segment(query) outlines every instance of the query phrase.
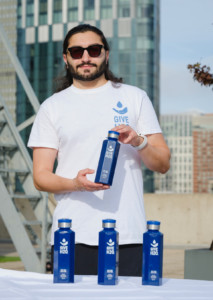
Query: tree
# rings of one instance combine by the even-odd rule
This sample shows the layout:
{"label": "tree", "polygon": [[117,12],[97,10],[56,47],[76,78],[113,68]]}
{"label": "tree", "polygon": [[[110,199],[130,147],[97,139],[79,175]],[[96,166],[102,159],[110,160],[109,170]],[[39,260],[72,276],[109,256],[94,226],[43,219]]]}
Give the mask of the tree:
{"label": "tree", "polygon": [[200,63],[197,63],[193,65],[189,64],[187,67],[193,75],[193,79],[197,81],[202,85],[206,86],[210,86],[213,85],[213,74],[210,73],[210,67],[203,65],[202,67]]}

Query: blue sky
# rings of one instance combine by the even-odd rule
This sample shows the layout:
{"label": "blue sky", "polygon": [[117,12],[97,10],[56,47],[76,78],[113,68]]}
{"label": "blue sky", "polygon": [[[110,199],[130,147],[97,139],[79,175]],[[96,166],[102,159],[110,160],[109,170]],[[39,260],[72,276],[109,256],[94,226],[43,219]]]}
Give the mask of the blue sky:
{"label": "blue sky", "polygon": [[168,114],[183,113],[193,111],[200,111],[206,113],[213,113],[213,86],[209,87],[201,86],[198,82],[194,81],[192,75],[187,68],[187,64],[193,64],[197,62],[208,65],[211,69],[211,73],[213,73],[213,0],[161,0],[161,20],[160,67],[161,71],[160,78],[160,114]]}

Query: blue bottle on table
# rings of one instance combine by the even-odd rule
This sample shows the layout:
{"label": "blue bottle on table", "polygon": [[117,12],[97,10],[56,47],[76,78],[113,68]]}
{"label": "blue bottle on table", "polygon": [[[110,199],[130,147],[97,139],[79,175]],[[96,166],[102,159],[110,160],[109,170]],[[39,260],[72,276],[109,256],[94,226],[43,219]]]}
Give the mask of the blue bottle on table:
{"label": "blue bottle on table", "polygon": [[108,139],[104,140],[102,146],[102,148],[100,156],[96,175],[95,179],[95,183],[100,183],[108,185],[112,185],[115,170],[118,156],[120,147],[120,143],[118,142],[119,134],[118,132],[114,131],[109,131],[108,134]]}
{"label": "blue bottle on table", "polygon": [[56,283],[73,283],[74,281],[74,270],[75,248],[75,233],[69,228],[71,228],[72,220],[68,219],[59,219],[58,221],[58,225],[59,229],[54,233],[54,259],[53,278],[53,282]]}
{"label": "blue bottle on table", "polygon": [[111,219],[106,219],[102,221],[103,230],[99,233],[99,237],[98,260],[98,284],[105,285],[116,285],[118,282],[118,271],[119,249],[119,233],[115,230],[116,222],[115,220]]}
{"label": "blue bottle on table", "polygon": [[147,223],[147,227],[148,231],[143,234],[143,255],[142,278],[142,284],[145,285],[153,285],[157,286],[162,285],[163,260],[163,235],[160,231],[159,233],[160,226],[160,222],[158,221],[148,221]]}

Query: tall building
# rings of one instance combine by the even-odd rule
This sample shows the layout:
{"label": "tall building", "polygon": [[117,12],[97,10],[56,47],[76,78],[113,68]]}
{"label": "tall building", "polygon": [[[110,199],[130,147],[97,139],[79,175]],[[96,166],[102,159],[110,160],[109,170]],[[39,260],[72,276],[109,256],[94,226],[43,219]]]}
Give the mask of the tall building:
{"label": "tall building", "polygon": [[209,193],[213,191],[213,114],[185,114],[181,115],[162,115],[160,119],[162,129],[171,152],[171,167],[167,174],[162,175],[157,173],[155,176],[155,188],[156,192],[185,193]]}
{"label": "tall building", "polygon": [[205,115],[199,115],[194,117],[193,120],[193,162],[194,166],[193,171],[193,191],[196,193],[208,193],[213,192],[213,137],[213,114],[207,114]]}
{"label": "tall building", "polygon": [[[0,37],[0,95],[2,96],[6,103],[10,112],[15,120],[16,116],[16,74],[13,66],[8,55],[8,54]],[[16,46],[17,36],[16,32],[17,12],[17,0],[0,0],[0,23],[9,39],[15,52],[16,50]]]}
{"label": "tall building", "polygon": [[160,122],[162,130],[164,134],[166,141],[171,152],[170,170],[164,175],[159,174],[155,174],[155,188],[156,192],[186,193],[193,193],[193,160],[192,151],[193,147],[192,136],[192,116],[188,115],[162,115],[160,118]]}
{"label": "tall building", "polygon": [[[41,102],[50,95],[53,91],[54,84],[53,79],[63,71],[64,65],[62,58],[62,42],[67,31],[73,27],[81,23],[88,23],[96,26],[103,31],[109,43],[111,49],[110,60],[110,67],[114,74],[123,78],[125,83],[135,85],[145,90],[151,99],[158,115],[159,99],[159,7],[160,1],[151,0],[51,0],[18,0],[18,55],[25,70],[32,84],[34,90],[38,98]],[[20,84],[18,84],[17,117],[18,123],[29,117],[32,113],[31,106],[27,103],[25,94]],[[145,190],[149,191],[153,191],[153,173],[145,168]],[[29,129],[25,133],[25,139],[27,139],[29,133]]]}

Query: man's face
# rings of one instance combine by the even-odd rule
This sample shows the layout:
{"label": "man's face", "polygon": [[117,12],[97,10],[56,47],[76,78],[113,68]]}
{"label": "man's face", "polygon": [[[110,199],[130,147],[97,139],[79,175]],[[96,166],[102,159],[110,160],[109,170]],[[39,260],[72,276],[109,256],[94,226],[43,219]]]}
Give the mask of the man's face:
{"label": "man's face", "polygon": [[[73,78],[78,80],[85,81],[91,81],[103,76],[107,64],[109,52],[102,48],[99,57],[91,57],[86,49],[84,51],[82,57],[77,59],[73,58],[68,50],[66,56],[64,53],[64,60],[67,65],[70,72]],[[68,48],[73,47],[77,47],[75,46],[86,48],[92,45],[103,45],[100,36],[95,33],[91,31],[86,32],[74,34],[70,39],[68,44]]]}

